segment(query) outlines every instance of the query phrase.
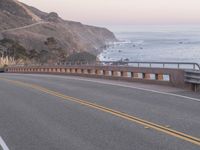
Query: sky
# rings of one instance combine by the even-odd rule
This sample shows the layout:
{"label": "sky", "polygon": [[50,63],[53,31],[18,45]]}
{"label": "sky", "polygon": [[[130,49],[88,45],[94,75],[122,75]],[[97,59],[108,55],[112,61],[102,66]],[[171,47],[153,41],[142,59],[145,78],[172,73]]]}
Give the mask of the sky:
{"label": "sky", "polygon": [[18,0],[25,3],[36,7],[44,11],[49,12],[53,11],[58,13],[61,17],[67,20],[79,21],[86,24],[99,25],[168,25],[191,24],[200,25],[200,0]]}

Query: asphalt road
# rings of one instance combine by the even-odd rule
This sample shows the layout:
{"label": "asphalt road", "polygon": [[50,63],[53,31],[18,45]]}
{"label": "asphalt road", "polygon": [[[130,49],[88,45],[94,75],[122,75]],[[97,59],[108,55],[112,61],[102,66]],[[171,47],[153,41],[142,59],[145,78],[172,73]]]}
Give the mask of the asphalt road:
{"label": "asphalt road", "polygon": [[19,30],[30,28],[41,24],[48,24],[48,22],[40,21],[29,25],[28,25],[16,28],[8,29],[0,31],[0,33],[9,32],[13,32]]}
{"label": "asphalt road", "polygon": [[[133,88],[125,83],[120,86],[119,82],[104,80],[88,79],[73,77],[46,75],[0,74],[0,136],[7,147],[11,150],[200,150],[200,142],[198,142],[200,135],[200,99],[198,102],[198,94],[196,99],[189,98],[160,92],[156,92],[154,85],[154,91]],[[176,131],[180,132],[197,139],[196,143],[190,140],[164,130],[157,129],[139,121],[125,117],[126,114],[142,120]],[[115,111],[123,112],[122,115],[109,110],[111,109]],[[0,150],[3,145],[0,139]],[[178,91],[168,90],[175,93]],[[179,94],[184,92],[179,90]],[[158,91],[163,90],[159,87]]]}

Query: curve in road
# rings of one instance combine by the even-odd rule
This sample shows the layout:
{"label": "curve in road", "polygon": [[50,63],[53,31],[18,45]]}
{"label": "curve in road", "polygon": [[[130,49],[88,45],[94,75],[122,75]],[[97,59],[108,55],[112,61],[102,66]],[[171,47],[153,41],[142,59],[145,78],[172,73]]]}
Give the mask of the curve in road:
{"label": "curve in road", "polygon": [[1,33],[10,32],[20,30],[29,28],[42,24],[49,24],[49,22],[42,21],[38,21],[40,22],[37,22],[33,24],[28,25],[21,27],[9,29],[1,31],[0,32]]}
{"label": "curve in road", "polygon": [[[200,123],[199,114],[199,102],[182,99],[178,97],[163,95],[140,90],[101,84],[65,78],[60,76],[54,76],[42,75],[44,76],[28,75],[2,74],[0,82],[0,92],[2,96],[0,103],[0,117],[2,121],[0,125],[0,132],[10,147],[14,149],[28,149],[26,143],[30,143],[29,139],[35,137],[39,137],[40,142],[35,143],[31,143],[35,148],[50,149],[81,149],[77,146],[82,144],[82,149],[126,149],[149,150],[155,150],[164,149],[168,150],[183,149],[197,150],[199,147],[199,127]],[[24,139],[25,143],[20,143],[19,147],[15,147],[16,140],[16,136],[9,132],[9,126],[15,129],[26,138]],[[13,121],[22,120],[22,123],[18,123],[23,129],[11,125],[7,119],[11,119],[13,115],[11,112],[15,113]],[[21,131],[29,132],[28,127],[35,132],[30,131],[31,135],[22,133]],[[64,142],[58,145],[54,142],[58,139]],[[42,136],[49,136],[49,142]],[[27,126],[32,119],[35,123]],[[7,95],[6,92],[8,89],[12,90]],[[145,128],[138,128],[137,124]],[[45,142],[49,143],[49,146],[43,143]],[[46,130],[45,134],[41,129]],[[20,116],[21,112],[25,115]],[[170,125],[167,128],[166,124]],[[68,147],[70,144],[72,147]],[[57,120],[56,122],[52,120]]]}

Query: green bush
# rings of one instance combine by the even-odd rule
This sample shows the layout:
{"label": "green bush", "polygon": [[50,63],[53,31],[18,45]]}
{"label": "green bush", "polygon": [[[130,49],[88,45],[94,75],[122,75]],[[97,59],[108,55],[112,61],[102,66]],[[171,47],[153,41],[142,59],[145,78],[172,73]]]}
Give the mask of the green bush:
{"label": "green bush", "polygon": [[86,52],[81,52],[79,53],[75,53],[67,57],[67,62],[76,63],[92,63],[96,62],[97,57],[94,55],[90,53]]}

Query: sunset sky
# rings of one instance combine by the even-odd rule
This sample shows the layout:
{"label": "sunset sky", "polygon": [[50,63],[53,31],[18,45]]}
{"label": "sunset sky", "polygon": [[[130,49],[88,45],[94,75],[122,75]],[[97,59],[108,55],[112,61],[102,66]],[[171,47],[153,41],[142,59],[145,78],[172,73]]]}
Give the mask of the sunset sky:
{"label": "sunset sky", "polygon": [[60,16],[67,20],[73,20],[78,21],[89,24],[100,25],[144,25],[148,24],[159,25],[182,24],[200,24],[200,0],[19,0],[25,3],[36,7],[44,11],[50,12],[53,11],[57,12]]}

